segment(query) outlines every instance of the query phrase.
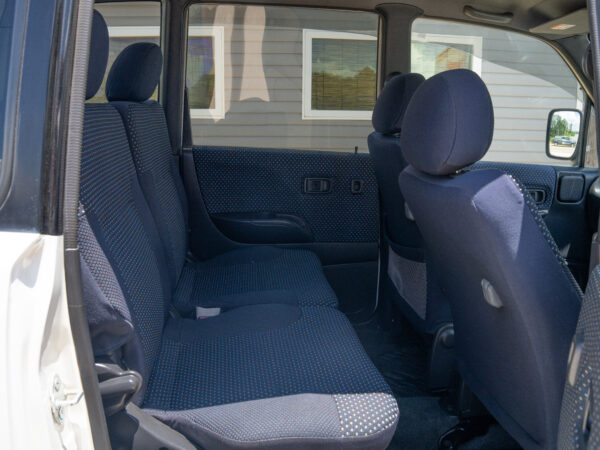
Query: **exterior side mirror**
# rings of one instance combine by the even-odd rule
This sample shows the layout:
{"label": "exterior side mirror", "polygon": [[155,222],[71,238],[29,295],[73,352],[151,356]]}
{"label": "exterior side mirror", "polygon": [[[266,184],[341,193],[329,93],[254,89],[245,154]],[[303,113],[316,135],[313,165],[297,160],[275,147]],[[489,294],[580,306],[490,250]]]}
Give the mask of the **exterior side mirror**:
{"label": "exterior side mirror", "polygon": [[580,138],[581,124],[581,112],[576,109],[555,109],[549,112],[546,139],[546,153],[548,157],[563,160],[571,160],[576,156]]}

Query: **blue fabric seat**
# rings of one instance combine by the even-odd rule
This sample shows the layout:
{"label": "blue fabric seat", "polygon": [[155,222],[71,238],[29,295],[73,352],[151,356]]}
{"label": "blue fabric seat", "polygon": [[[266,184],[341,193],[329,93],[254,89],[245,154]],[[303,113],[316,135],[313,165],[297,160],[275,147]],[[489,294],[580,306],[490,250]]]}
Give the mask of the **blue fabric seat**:
{"label": "blue fabric seat", "polygon": [[401,142],[403,153],[410,165],[400,174],[399,181],[402,192],[412,211],[432,258],[440,285],[449,298],[455,329],[455,351],[459,369],[467,384],[502,426],[525,448],[555,448],[560,407],[570,342],[574,332],[580,306],[581,293],[531,197],[512,177],[496,169],[464,170],[484,156],[492,141],[494,122],[492,103],[484,82],[473,72],[461,69],[440,73],[427,80],[415,93],[404,118]]}
{"label": "blue fabric seat", "polygon": [[440,327],[452,321],[448,302],[439,289],[430,271],[422,237],[415,222],[408,218],[404,200],[398,184],[398,175],[408,164],[402,154],[400,142],[402,122],[407,107],[415,91],[424,81],[424,76],[414,73],[396,75],[387,81],[377,100],[373,111],[372,122],[375,131],[368,136],[368,145],[379,187],[381,208],[383,239],[382,266],[386,277],[383,282],[390,286],[383,292],[391,292],[390,296],[416,329],[428,337],[435,334]]}
{"label": "blue fabric seat", "polygon": [[170,144],[167,126],[162,106],[150,98],[159,82],[162,66],[162,53],[157,45],[150,43],[135,43],[124,49],[115,60],[107,77],[106,94],[112,105],[118,109],[123,119],[141,186],[156,222],[165,251],[171,282],[178,287],[174,305],[180,310],[187,312],[196,306],[211,307],[230,307],[247,303],[292,301],[300,305],[318,305],[337,306],[337,299],[325,277],[318,257],[313,252],[263,246],[239,249],[213,259],[196,263],[186,262],[187,243],[187,199]]}
{"label": "blue fabric seat", "polygon": [[[145,411],[184,434],[194,444],[204,448],[254,448],[258,447],[333,448],[348,445],[354,448],[385,448],[392,438],[398,419],[398,408],[389,388],[365,353],[345,316],[334,308],[323,306],[300,306],[294,302],[279,304],[253,304],[231,308],[216,317],[197,320],[170,317],[168,311],[177,287],[173,282],[161,238],[136,172],[126,132],[119,112],[111,104],[86,104],[82,144],[79,231],[83,292],[94,352],[97,358],[107,358],[142,374],[143,385],[133,401]],[[91,48],[97,51],[90,59],[87,98],[91,98],[100,86],[108,53],[108,32],[101,16],[95,12]],[[238,257],[229,253],[212,262],[213,267],[227,267]],[[263,250],[243,258],[258,259]]]}

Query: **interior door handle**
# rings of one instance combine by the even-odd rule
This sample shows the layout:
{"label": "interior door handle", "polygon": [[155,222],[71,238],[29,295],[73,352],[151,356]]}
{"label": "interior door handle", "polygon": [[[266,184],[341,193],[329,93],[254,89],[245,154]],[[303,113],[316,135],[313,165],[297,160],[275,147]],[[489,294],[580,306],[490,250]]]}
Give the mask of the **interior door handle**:
{"label": "interior door handle", "polygon": [[304,178],[304,193],[319,194],[327,193],[331,192],[332,186],[332,182],[331,178]]}

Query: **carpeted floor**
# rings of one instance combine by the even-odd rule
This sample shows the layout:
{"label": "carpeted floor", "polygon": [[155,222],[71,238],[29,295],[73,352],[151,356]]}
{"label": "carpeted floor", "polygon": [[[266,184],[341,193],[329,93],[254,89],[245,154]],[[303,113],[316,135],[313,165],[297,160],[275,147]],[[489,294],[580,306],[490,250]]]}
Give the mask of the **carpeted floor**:
{"label": "carpeted floor", "polygon": [[[439,398],[430,394],[425,387],[427,350],[421,339],[406,322],[400,319],[392,330],[386,330],[378,322],[376,318],[366,323],[355,325],[356,331],[367,352],[390,386],[398,402],[400,411],[398,427],[389,448],[394,449],[428,450],[437,448],[437,441],[440,435],[459,422],[457,417],[449,414],[439,404]],[[498,424],[491,426],[488,433],[465,444],[460,449],[510,450],[520,448],[514,441]]]}

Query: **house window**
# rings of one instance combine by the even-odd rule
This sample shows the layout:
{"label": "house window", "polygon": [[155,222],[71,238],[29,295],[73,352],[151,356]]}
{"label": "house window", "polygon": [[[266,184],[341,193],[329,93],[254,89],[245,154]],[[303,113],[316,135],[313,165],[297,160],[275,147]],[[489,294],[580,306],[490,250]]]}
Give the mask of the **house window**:
{"label": "house window", "polygon": [[222,119],[224,115],[224,63],[223,26],[190,26],[188,36],[186,83],[188,90],[188,97],[191,118],[205,118]]}
{"label": "house window", "polygon": [[328,120],[370,120],[376,98],[377,37],[361,34],[303,29],[303,85],[302,118],[310,120],[321,119]]}
{"label": "house window", "polygon": [[[109,53],[107,67],[101,87],[93,98],[87,101],[93,103],[107,101],[105,94],[105,85],[108,74],[113,63],[120,53],[128,46],[134,43],[141,42],[151,42],[160,45],[160,26],[155,26],[150,25],[146,26],[108,26],[109,36]],[[158,100],[158,85],[150,99],[154,100]]]}
{"label": "house window", "polygon": [[482,38],[478,36],[463,36],[423,33],[412,33],[411,52],[411,71],[420,73],[426,78],[447,70],[458,69],[469,69],[481,75],[482,59]]}

